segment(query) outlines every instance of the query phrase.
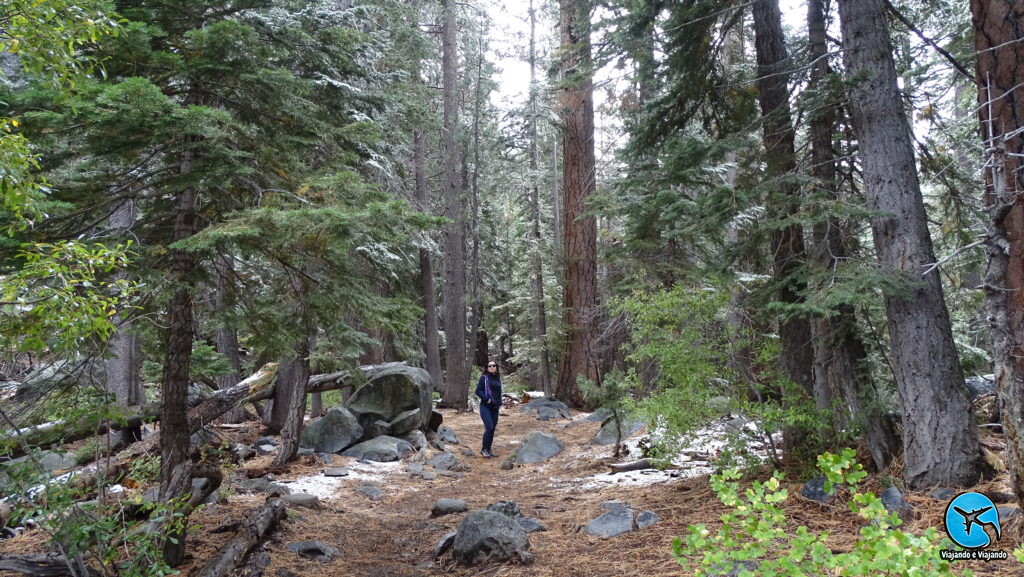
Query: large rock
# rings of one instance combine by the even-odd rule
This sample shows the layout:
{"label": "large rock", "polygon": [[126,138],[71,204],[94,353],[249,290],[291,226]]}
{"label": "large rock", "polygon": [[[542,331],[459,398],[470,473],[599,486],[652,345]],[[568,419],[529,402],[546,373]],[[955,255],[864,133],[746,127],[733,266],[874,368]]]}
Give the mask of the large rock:
{"label": "large rock", "polygon": [[[612,417],[608,417],[604,421],[593,442],[598,445],[613,445],[616,441],[616,425]],[[621,439],[624,440],[644,428],[645,423],[638,421],[621,418],[621,425],[622,432]]]}
{"label": "large rock", "polygon": [[340,556],[340,551],[336,548],[319,541],[304,541],[302,542],[292,543],[285,545],[285,549],[296,553],[303,557],[315,560],[327,562],[332,560]]}
{"label": "large rock", "polygon": [[412,409],[402,413],[397,416],[389,423],[392,436],[402,436],[414,430],[419,430],[423,425],[422,413],[418,409]]}
{"label": "large rock", "polygon": [[453,555],[457,562],[469,566],[515,560],[526,563],[532,562],[532,555],[527,552],[530,545],[523,528],[513,519],[497,512],[480,510],[469,513],[459,525],[452,547]]}
{"label": "large rock", "polygon": [[553,456],[558,454],[564,450],[564,444],[554,436],[548,433],[540,431],[532,431],[523,438],[520,443],[511,456],[512,461],[517,464],[527,464],[541,462]]}
{"label": "large rock", "polygon": [[826,478],[822,476],[817,476],[807,481],[801,489],[801,495],[808,499],[824,503],[830,503],[835,499],[836,491],[834,485],[831,492],[825,492],[825,484]]}
{"label": "large rock", "polygon": [[600,407],[583,419],[586,422],[603,422],[608,418],[612,416],[613,412],[608,408],[604,407]]}
{"label": "large rock", "polygon": [[412,445],[407,441],[388,436],[381,436],[363,442],[353,446],[343,452],[341,456],[346,456],[378,462],[388,462],[397,461],[414,452]]}
{"label": "large rock", "polygon": [[430,466],[437,470],[442,470],[446,471],[455,469],[458,465],[458,461],[454,454],[446,451],[436,455],[427,461]]}
{"label": "large rock", "polygon": [[570,418],[570,414],[569,407],[564,403],[552,397],[538,397],[530,401],[521,407],[521,412],[538,414],[538,416],[545,415],[553,415],[565,418]]}
{"label": "large rock", "polygon": [[585,533],[592,536],[603,538],[611,538],[632,531],[634,524],[634,518],[633,511],[627,506],[611,508],[601,515],[586,525],[585,529]]}
{"label": "large rock", "polygon": [[901,520],[905,521],[909,519],[912,513],[912,507],[904,498],[900,490],[894,487],[889,487],[882,492],[880,499],[883,505],[888,512],[895,512]]}
{"label": "large rock", "polygon": [[436,501],[432,507],[431,516],[435,517],[464,512],[468,510],[468,506],[466,502],[462,500],[449,498],[441,498]]}
{"label": "large rock", "polygon": [[408,441],[416,450],[420,450],[428,445],[428,441],[423,431],[416,429],[401,437],[404,440]]}
{"label": "large rock", "polygon": [[324,416],[314,420],[303,428],[300,439],[300,448],[312,448],[315,452],[326,453],[335,453],[343,450],[358,441],[363,435],[363,428],[359,424],[356,418],[349,410],[342,407],[336,407],[329,410]]}
{"label": "large rock", "polygon": [[[414,429],[426,429],[431,421],[432,403],[432,385],[429,373],[423,369],[400,364],[395,364],[380,371],[364,385],[355,391],[344,406],[353,413],[364,430],[364,439],[370,438],[369,433],[376,420],[390,424],[391,434],[402,435]],[[396,423],[402,430],[396,432],[395,427]],[[413,416],[407,413],[414,410]]]}

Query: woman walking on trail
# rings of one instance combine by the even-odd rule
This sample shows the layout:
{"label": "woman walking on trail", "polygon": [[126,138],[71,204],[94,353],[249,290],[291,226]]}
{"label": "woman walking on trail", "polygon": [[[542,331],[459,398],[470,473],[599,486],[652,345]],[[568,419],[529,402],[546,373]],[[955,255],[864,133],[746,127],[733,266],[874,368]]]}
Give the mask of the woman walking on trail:
{"label": "woman walking on trail", "polygon": [[481,376],[478,382],[475,393],[480,400],[480,413],[484,426],[484,431],[481,455],[487,459],[495,456],[491,451],[494,434],[499,416],[499,408],[502,402],[502,386],[496,362],[490,361],[487,365],[485,372]]}

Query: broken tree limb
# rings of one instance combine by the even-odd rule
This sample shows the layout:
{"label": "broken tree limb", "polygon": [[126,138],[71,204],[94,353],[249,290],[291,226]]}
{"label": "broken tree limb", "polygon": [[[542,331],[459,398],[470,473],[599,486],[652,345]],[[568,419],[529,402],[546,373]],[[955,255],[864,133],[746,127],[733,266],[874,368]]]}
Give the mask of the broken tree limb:
{"label": "broken tree limb", "polygon": [[281,499],[272,499],[259,508],[250,511],[241,522],[240,527],[235,537],[226,545],[196,573],[194,577],[223,577],[239,565],[247,553],[263,539],[267,532],[284,519],[286,515],[286,509]]}
{"label": "broken tree limb", "polygon": [[[46,554],[0,554],[0,571],[10,571],[34,577],[75,577],[76,573],[72,569],[66,556],[54,553]],[[98,574],[86,565],[85,569],[90,577]]]}
{"label": "broken tree limb", "polygon": [[607,465],[611,468],[611,474],[632,471],[661,468],[658,461],[649,458],[645,458],[640,460],[627,463],[611,464]]}

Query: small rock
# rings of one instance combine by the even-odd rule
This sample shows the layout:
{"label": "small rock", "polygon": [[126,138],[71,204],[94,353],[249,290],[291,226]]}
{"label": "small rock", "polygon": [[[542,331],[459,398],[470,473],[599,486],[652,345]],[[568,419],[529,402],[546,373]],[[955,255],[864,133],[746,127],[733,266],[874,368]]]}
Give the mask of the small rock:
{"label": "small rock", "polygon": [[564,444],[551,434],[541,431],[532,431],[523,438],[510,457],[516,464],[527,464],[545,461],[551,457],[560,453],[564,450]]}
{"label": "small rock", "polygon": [[422,430],[416,429],[401,437],[402,439],[407,441],[417,450],[422,449],[428,445],[427,439]]}
{"label": "small rock", "polygon": [[256,451],[251,447],[247,445],[239,443],[233,444],[231,450],[238,462],[243,462],[251,458],[256,455]]}
{"label": "small rock", "polygon": [[433,473],[427,472],[423,472],[423,473],[419,475],[423,480],[432,480],[436,479],[436,477]]}
{"label": "small rock", "polygon": [[602,422],[609,417],[612,416],[612,411],[605,407],[599,407],[593,412],[586,416],[583,420],[587,422]]}
{"label": "small rock", "polygon": [[467,448],[462,448],[460,452],[465,456],[468,457],[475,457],[475,454],[471,449]]}
{"label": "small rock", "polygon": [[468,506],[465,501],[457,499],[445,498],[441,498],[436,501],[433,506],[431,512],[431,516],[436,517],[468,511]]}
{"label": "small rock", "polygon": [[443,452],[429,459],[427,463],[435,469],[438,470],[445,470],[445,471],[454,469],[458,464],[457,458],[451,452]]}
{"label": "small rock", "polygon": [[511,518],[516,519],[523,517],[520,508],[516,503],[507,500],[504,500],[488,505],[485,509],[489,511],[497,512]]}
{"label": "small rock", "polygon": [[633,527],[633,514],[631,509],[622,507],[609,510],[586,525],[585,529],[585,533],[589,535],[601,538],[611,538],[632,531]]}
{"label": "small rock", "polygon": [[908,520],[912,510],[910,505],[905,500],[901,492],[895,487],[890,487],[885,489],[880,497],[881,502],[887,511],[897,513],[901,520]]}
{"label": "small rock", "polygon": [[254,442],[254,445],[266,445],[277,446],[278,443],[276,439],[272,437],[261,437]]}
{"label": "small rock", "polygon": [[453,444],[459,444],[458,438],[454,430],[442,424],[437,430],[437,435],[438,439],[446,443]]}
{"label": "small rock", "polygon": [[1002,492],[990,492],[985,494],[996,504],[1002,504],[1011,503],[1015,502],[1015,497],[1013,494]]}
{"label": "small rock", "polygon": [[424,562],[416,565],[416,569],[423,571],[427,571],[435,569],[435,564],[432,562]]}
{"label": "small rock", "polygon": [[328,468],[324,470],[324,475],[327,477],[345,477],[349,475],[349,472],[346,468],[334,467],[332,468]]}
{"label": "small rock", "polygon": [[334,463],[336,455],[328,453],[322,453],[317,455],[318,457],[324,464],[331,465]]}
{"label": "small rock", "polygon": [[281,499],[285,502],[297,506],[315,509],[322,508],[319,500],[315,495],[304,493],[297,493],[282,496]]}
{"label": "small rock", "polygon": [[657,514],[649,510],[644,510],[637,515],[635,520],[639,529],[643,529],[660,521],[662,519]]}
{"label": "small rock", "polygon": [[932,491],[929,495],[934,499],[940,501],[946,501],[952,499],[957,493],[957,491],[951,488],[939,488]]}
{"label": "small rock", "polygon": [[278,449],[276,446],[268,444],[259,444],[255,446],[256,452],[259,456],[264,456],[269,455],[275,453]]}
{"label": "small rock", "polygon": [[824,484],[827,479],[823,476],[817,476],[807,481],[801,489],[801,494],[808,499],[824,503],[831,503],[834,499],[836,495],[835,486],[830,494],[824,491]]}
{"label": "small rock", "polygon": [[365,496],[374,501],[378,501],[382,499],[386,496],[386,492],[378,488],[369,486],[360,486],[355,489],[355,491]]}
{"label": "small rock", "polygon": [[446,444],[439,440],[435,439],[429,441],[430,447],[431,447],[440,451],[446,451],[447,449]]}
{"label": "small rock", "polygon": [[537,519],[523,517],[516,520],[521,527],[527,533],[539,531],[547,531],[547,527]]}
{"label": "small rock", "polygon": [[416,475],[420,474],[424,472],[424,464],[419,462],[409,462],[405,470],[411,474]]}
{"label": "small rock", "polygon": [[527,551],[530,545],[525,532],[515,520],[494,511],[478,510],[470,513],[461,521],[452,545],[453,555],[457,562],[469,566],[516,560],[526,564],[532,562],[533,558]]}
{"label": "small rock", "polygon": [[[616,442],[616,426],[613,419],[609,417],[604,422],[592,442],[603,446],[612,445]],[[641,430],[646,426],[643,422],[623,418],[621,421],[621,439],[624,440]]]}
{"label": "small rock", "polygon": [[446,553],[452,546],[458,531],[450,531],[442,536],[434,550],[434,559],[437,559]]}
{"label": "small rock", "polygon": [[328,562],[340,556],[340,551],[336,548],[319,541],[304,541],[285,545],[286,549],[297,553],[301,556],[307,558],[320,561]]}
{"label": "small rock", "polygon": [[360,443],[344,451],[341,456],[349,456],[358,459],[367,459],[372,461],[385,462],[397,461],[414,452],[412,445],[407,441],[388,436],[381,436]]}

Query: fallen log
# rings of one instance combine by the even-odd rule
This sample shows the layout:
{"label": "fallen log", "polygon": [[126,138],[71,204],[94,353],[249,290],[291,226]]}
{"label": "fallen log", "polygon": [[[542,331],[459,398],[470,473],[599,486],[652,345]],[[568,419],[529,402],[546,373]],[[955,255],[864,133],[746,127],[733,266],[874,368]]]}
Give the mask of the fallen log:
{"label": "fallen log", "polygon": [[632,471],[661,468],[660,463],[657,461],[649,458],[645,458],[640,460],[628,463],[610,464],[608,465],[611,469],[610,473],[614,474]]}
{"label": "fallen log", "polygon": [[0,554],[0,571],[10,571],[34,577],[82,577],[81,573],[84,569],[85,574],[91,577],[99,574],[90,567],[77,563],[77,571],[73,571],[67,556],[53,553],[45,554]]}
{"label": "fallen log", "polygon": [[240,527],[235,537],[223,547],[193,577],[223,577],[236,568],[251,549],[261,542],[267,532],[284,519],[286,515],[285,504],[279,499],[272,499],[259,508],[250,511],[241,522]]}

